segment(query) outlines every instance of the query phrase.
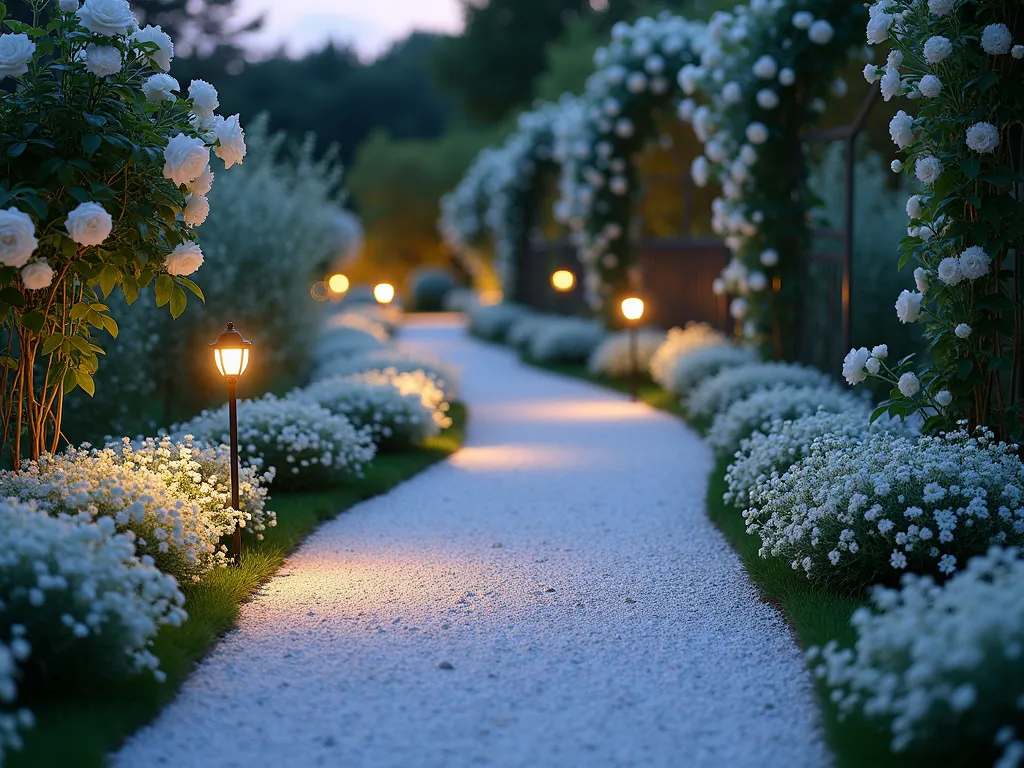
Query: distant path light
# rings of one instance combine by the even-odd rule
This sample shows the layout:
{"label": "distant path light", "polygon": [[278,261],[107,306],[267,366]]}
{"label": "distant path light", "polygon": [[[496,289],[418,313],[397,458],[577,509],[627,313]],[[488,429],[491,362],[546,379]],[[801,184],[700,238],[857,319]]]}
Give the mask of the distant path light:
{"label": "distant path light", "polygon": [[344,294],[350,289],[350,280],[346,275],[338,273],[331,276],[328,281],[328,286],[333,293],[338,294]]}
{"label": "distant path light", "polygon": [[623,300],[621,306],[622,313],[625,318],[632,322],[639,321],[644,315],[645,305],[643,300],[637,297],[631,297]]}
{"label": "distant path light", "polygon": [[551,282],[552,286],[556,291],[564,293],[572,290],[576,283],[576,277],[572,271],[565,269],[559,269],[554,272],[551,277]]}
{"label": "distant path light", "polygon": [[390,283],[380,283],[374,287],[374,297],[378,303],[386,305],[391,303],[395,296],[395,288]]}

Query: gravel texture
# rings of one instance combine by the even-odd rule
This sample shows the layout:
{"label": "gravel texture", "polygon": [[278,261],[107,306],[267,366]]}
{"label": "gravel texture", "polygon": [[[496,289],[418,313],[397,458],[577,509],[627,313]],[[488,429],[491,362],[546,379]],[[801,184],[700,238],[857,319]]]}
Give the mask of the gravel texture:
{"label": "gravel texture", "polygon": [[112,759],[117,768],[256,766],[430,767],[469,766],[816,766],[828,764],[809,678],[781,616],[758,598],[737,557],[705,517],[703,503],[712,456],[699,437],[671,417],[598,388],[524,367],[507,351],[472,342],[450,320],[407,327],[404,337],[464,366],[463,393],[472,413],[466,447],[452,459],[323,526],[289,561],[284,571],[242,610],[239,628],[223,639],[153,725],[141,731]]}

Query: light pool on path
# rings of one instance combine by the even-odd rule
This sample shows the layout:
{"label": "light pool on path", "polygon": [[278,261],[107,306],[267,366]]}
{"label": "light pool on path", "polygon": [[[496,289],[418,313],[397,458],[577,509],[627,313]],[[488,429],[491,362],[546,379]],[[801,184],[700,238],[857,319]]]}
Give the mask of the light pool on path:
{"label": "light pool on path", "polygon": [[471,341],[449,320],[406,327],[402,337],[463,367],[463,396],[472,413],[466,447],[448,461],[323,526],[241,613],[239,628],[222,640],[153,725],[137,734],[112,760],[117,768],[297,767],[622,766],[816,766],[828,764],[808,675],[781,616],[759,599],[735,555],[704,515],[704,501],[711,456],[702,441],[676,419],[595,387],[523,367],[510,352]]}

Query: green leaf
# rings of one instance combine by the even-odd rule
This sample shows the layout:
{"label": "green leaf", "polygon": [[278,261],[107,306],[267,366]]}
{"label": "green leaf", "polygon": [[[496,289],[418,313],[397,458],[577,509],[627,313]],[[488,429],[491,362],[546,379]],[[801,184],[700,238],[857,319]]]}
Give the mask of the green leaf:
{"label": "green leaf", "polygon": [[205,297],[200,287],[192,281],[184,277],[178,277],[176,279],[178,283],[188,289],[204,303],[205,303]]}
{"label": "green leaf", "polygon": [[70,319],[75,320],[79,320],[85,317],[91,310],[90,306],[84,302],[73,304],[69,312]]}
{"label": "green leaf", "polygon": [[28,144],[25,142],[17,142],[9,146],[7,153],[10,157],[17,157],[23,154],[27,148]]}
{"label": "green leaf", "polygon": [[140,291],[139,282],[132,276],[127,274],[122,277],[121,286],[122,292],[124,293],[127,304],[132,305],[138,298]]}
{"label": "green leaf", "polygon": [[43,356],[52,354],[61,344],[65,338],[61,335],[58,334],[47,337],[42,346],[42,352]]}
{"label": "green leaf", "polygon": [[22,326],[37,333],[41,331],[45,323],[45,317],[43,313],[38,311],[32,311],[21,316],[21,322]]}
{"label": "green leaf", "polygon": [[109,296],[116,284],[118,275],[118,271],[116,267],[108,264],[101,271],[98,279],[101,290],[105,299]]}
{"label": "green leaf", "polygon": [[17,308],[24,308],[25,304],[25,299],[23,294],[17,289],[12,287],[8,287],[0,290],[0,299],[10,305]]}
{"label": "green leaf", "polygon": [[116,322],[110,315],[102,315],[102,322],[105,329],[113,338],[117,338],[119,330]]}
{"label": "green leaf", "polygon": [[82,113],[85,120],[90,126],[98,128],[103,127],[107,122],[106,118],[101,115],[97,115],[89,113]]}
{"label": "green leaf", "polygon": [[92,376],[84,371],[80,370],[76,370],[74,373],[78,385],[91,397],[95,395],[95,385]]}
{"label": "green leaf", "polygon": [[170,301],[172,292],[175,286],[170,276],[166,274],[161,274],[156,280],[155,285],[156,303],[158,307],[162,307]]}
{"label": "green leaf", "polygon": [[102,143],[102,137],[97,134],[87,134],[82,137],[81,143],[83,150],[87,156],[91,157],[100,147]]}
{"label": "green leaf", "polygon": [[63,384],[64,394],[66,395],[74,390],[78,385],[76,370],[67,370],[63,377]]}
{"label": "green leaf", "polygon": [[875,409],[870,418],[870,423],[874,423],[878,419],[885,415],[889,409],[889,405],[887,403],[881,405]]}
{"label": "green leaf", "polygon": [[178,286],[174,286],[170,301],[170,310],[172,317],[176,319],[185,311],[187,303],[187,297],[184,291]]}

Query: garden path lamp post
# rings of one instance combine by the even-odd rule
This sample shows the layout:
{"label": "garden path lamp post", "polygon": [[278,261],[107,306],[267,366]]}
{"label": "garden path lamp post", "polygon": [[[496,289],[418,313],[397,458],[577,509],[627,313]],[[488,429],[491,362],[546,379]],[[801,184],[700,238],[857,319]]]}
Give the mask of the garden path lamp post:
{"label": "garden path lamp post", "polygon": [[630,367],[630,394],[634,402],[638,400],[638,355],[637,330],[639,323],[643,316],[645,308],[644,301],[637,297],[630,297],[623,300],[621,304],[621,311],[628,324]]}
{"label": "garden path lamp post", "polygon": [[574,288],[576,284],[576,276],[570,269],[560,268],[551,273],[550,283],[555,293],[553,297],[555,310],[560,309],[560,300],[556,297],[570,293]]}
{"label": "garden path lamp post", "polygon": [[395,290],[394,286],[388,283],[381,283],[376,285],[373,292],[375,300],[382,305],[387,305],[391,303],[395,297]]}
{"label": "garden path lamp post", "polygon": [[[239,461],[236,392],[238,380],[247,368],[252,343],[244,339],[234,327],[233,323],[229,322],[227,328],[211,346],[219,372],[227,380],[229,397],[229,420],[231,475],[231,506],[236,512],[240,511],[239,502]],[[241,553],[241,526],[239,521],[232,535],[232,553],[236,567],[240,565]]]}

